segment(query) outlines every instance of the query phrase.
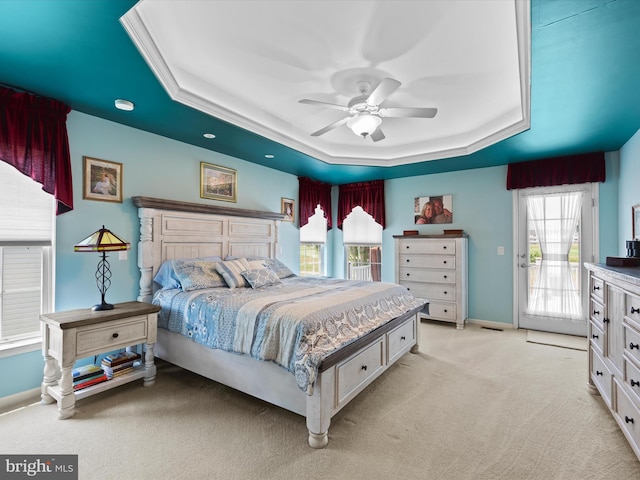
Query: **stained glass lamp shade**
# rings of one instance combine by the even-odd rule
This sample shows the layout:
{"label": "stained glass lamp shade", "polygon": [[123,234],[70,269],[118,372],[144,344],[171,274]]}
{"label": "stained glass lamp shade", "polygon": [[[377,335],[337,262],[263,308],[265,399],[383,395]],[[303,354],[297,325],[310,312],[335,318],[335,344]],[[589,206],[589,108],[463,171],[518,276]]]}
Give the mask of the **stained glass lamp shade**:
{"label": "stained glass lamp shade", "polygon": [[95,276],[97,285],[101,295],[101,303],[92,307],[93,311],[110,310],[115,307],[111,304],[106,303],[105,298],[105,294],[111,284],[111,275],[110,266],[107,260],[106,252],[129,250],[130,244],[108,230],[103,226],[101,229],[95,232],[74,246],[74,252],[102,252]]}

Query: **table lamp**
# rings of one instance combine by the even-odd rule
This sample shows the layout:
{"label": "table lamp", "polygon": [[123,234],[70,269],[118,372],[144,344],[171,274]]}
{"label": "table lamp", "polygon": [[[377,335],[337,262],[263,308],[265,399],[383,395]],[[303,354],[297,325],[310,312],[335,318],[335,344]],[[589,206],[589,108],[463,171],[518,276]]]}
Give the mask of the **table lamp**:
{"label": "table lamp", "polygon": [[102,252],[95,276],[97,285],[101,295],[101,303],[92,307],[93,311],[112,310],[114,306],[105,302],[105,294],[111,284],[111,275],[110,266],[107,260],[106,252],[129,250],[131,245],[117,236],[107,229],[103,225],[101,229],[93,233],[74,246],[74,252]]}

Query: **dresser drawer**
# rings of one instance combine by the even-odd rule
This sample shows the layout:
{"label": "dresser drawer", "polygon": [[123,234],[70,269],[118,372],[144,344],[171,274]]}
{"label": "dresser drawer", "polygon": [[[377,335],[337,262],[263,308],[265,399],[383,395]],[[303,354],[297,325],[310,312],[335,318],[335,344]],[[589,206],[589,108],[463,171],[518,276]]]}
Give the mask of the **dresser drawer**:
{"label": "dresser drawer", "polygon": [[635,452],[640,452],[640,409],[634,404],[625,391],[625,389],[616,381],[614,381],[616,392],[616,403],[615,414],[621,427],[625,432],[625,434]]}
{"label": "dresser drawer", "polygon": [[626,293],[626,315],[640,325],[640,298],[633,295]]}
{"label": "dresser drawer", "polygon": [[596,322],[601,329],[605,327],[603,325],[604,311],[604,307],[601,303],[591,297],[590,304],[590,316],[592,321]]}
{"label": "dresser drawer", "polygon": [[415,343],[415,328],[416,326],[414,317],[412,319],[397,327],[395,329],[388,333],[388,365],[394,362],[396,358],[406,353]]}
{"label": "dresser drawer", "polygon": [[589,349],[591,360],[591,379],[596,385],[600,393],[608,407],[612,406],[611,398],[612,388],[612,374],[597,351],[592,348]]}
{"label": "dresser drawer", "polygon": [[591,278],[591,294],[602,302],[604,302],[604,281],[596,276],[592,275]]}
{"label": "dresser drawer", "polygon": [[624,334],[625,350],[626,354],[635,359],[640,364],[640,333],[636,329],[629,325],[627,323],[623,324],[624,328]]}
{"label": "dresser drawer", "polygon": [[429,307],[429,317],[450,321],[455,321],[457,317],[456,314],[456,305],[447,303],[439,302],[430,302]]}
{"label": "dresser drawer", "polygon": [[76,336],[76,355],[87,355],[97,351],[107,351],[144,342],[147,338],[148,334],[148,329],[147,316],[139,316],[120,321],[116,321],[105,324],[100,324],[78,328]]}
{"label": "dresser drawer", "polygon": [[431,254],[455,254],[456,250],[456,242],[452,239],[432,239],[426,242],[420,239],[410,240],[405,239],[401,243],[398,253],[403,254],[408,253]]}
{"label": "dresser drawer", "polygon": [[377,374],[384,367],[385,347],[385,343],[384,336],[369,347],[354,357],[346,361],[337,367],[338,395],[338,404],[340,404],[348,399],[352,394],[357,393],[357,389],[371,377]]}
{"label": "dresser drawer", "polygon": [[455,263],[456,257],[452,255],[423,255],[401,254],[400,257],[400,267],[425,268],[455,269],[456,261]]}
{"label": "dresser drawer", "polygon": [[438,270],[419,269],[404,267],[400,267],[399,272],[399,283],[406,282],[444,283],[450,284],[454,284],[456,280],[455,271],[444,270],[436,269]]}
{"label": "dresser drawer", "polygon": [[605,354],[604,347],[605,343],[604,342],[604,332],[595,322],[591,322],[591,329],[590,342],[597,346],[599,353],[603,355]]}
{"label": "dresser drawer", "polygon": [[625,358],[624,362],[625,378],[625,383],[627,383],[637,405],[640,405],[640,369],[632,362]]}

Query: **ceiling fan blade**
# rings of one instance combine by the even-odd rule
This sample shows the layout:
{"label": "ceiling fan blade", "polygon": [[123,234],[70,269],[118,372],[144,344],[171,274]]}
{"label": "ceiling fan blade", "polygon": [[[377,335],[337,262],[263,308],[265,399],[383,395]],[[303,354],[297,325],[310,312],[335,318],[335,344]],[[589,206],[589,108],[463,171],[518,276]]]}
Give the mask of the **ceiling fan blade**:
{"label": "ceiling fan blade", "polygon": [[305,104],[322,106],[337,109],[343,111],[349,111],[349,108],[345,106],[325,102],[317,101],[309,99],[302,99],[298,101],[300,102],[299,103]]}
{"label": "ceiling fan blade", "polygon": [[400,107],[392,107],[390,108],[383,108],[379,109],[379,112],[382,117],[407,117],[428,118],[432,118],[436,116],[437,112],[437,108],[422,108]]}
{"label": "ceiling fan blade", "polygon": [[376,142],[384,139],[385,138],[386,138],[380,127],[378,127],[370,136],[373,141]]}
{"label": "ceiling fan blade", "polygon": [[384,78],[380,83],[369,96],[366,101],[367,105],[372,106],[376,106],[380,104],[390,95],[396,90],[400,87],[401,83],[399,81],[389,78]]}
{"label": "ceiling fan blade", "polygon": [[311,134],[311,136],[319,136],[324,134],[333,129],[342,125],[346,124],[347,122],[351,117],[346,117],[333,123]]}

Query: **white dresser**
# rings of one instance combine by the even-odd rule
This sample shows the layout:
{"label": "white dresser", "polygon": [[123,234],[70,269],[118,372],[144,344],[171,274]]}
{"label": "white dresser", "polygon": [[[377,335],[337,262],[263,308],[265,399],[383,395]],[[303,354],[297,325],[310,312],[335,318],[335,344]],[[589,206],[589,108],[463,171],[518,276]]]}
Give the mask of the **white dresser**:
{"label": "white dresser", "polygon": [[640,459],[640,268],[611,267],[603,265],[586,263],[585,267],[590,271],[589,286],[590,290],[589,355],[589,385],[594,393],[600,393],[638,458]]}
{"label": "white dresser", "polygon": [[457,329],[463,329],[468,316],[467,267],[468,235],[424,235],[394,236],[395,250],[395,282],[407,287],[415,296],[429,301],[428,313],[421,313],[421,317],[431,319],[456,323]]}

